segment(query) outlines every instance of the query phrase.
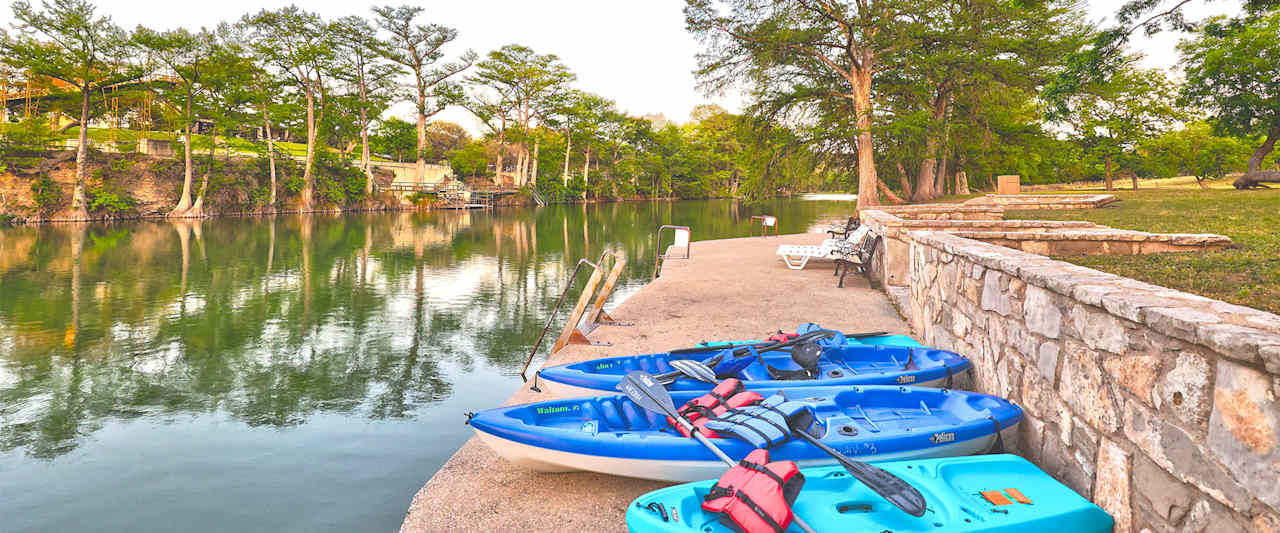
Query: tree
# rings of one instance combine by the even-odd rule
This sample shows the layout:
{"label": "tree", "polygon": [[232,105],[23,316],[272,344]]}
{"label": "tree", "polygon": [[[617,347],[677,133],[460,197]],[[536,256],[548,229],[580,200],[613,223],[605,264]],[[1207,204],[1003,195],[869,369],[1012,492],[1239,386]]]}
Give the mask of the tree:
{"label": "tree", "polygon": [[457,38],[457,30],[437,24],[422,24],[414,22],[425,8],[405,5],[400,7],[386,6],[373,8],[379,27],[391,34],[387,47],[380,49],[387,59],[408,69],[413,76],[413,91],[412,98],[417,112],[418,154],[417,159],[419,178],[424,178],[426,170],[427,120],[446,108],[449,104],[460,102],[462,95],[460,88],[447,80],[470,67],[476,61],[476,54],[469,50],[463,53],[457,61],[441,62],[444,57],[443,47]]}
{"label": "tree", "polygon": [[168,216],[173,217],[191,216],[192,197],[191,192],[193,176],[192,149],[192,126],[196,119],[194,101],[197,93],[202,87],[202,77],[216,37],[206,29],[193,33],[185,29],[160,32],[139,26],[133,37],[134,41],[165,67],[171,75],[172,79],[160,79],[153,84],[159,95],[173,107],[181,110],[182,114],[184,138],[184,180],[178,202]]}
{"label": "tree", "polygon": [[[536,181],[538,141],[536,135],[531,158],[528,142],[533,126],[545,123],[576,77],[554,54],[538,54],[528,47],[512,44],[490,52],[484,61],[478,62],[476,74],[467,80],[474,86],[489,87],[500,96],[495,112],[509,108],[520,134],[524,136],[517,172],[517,187]],[[501,120],[505,124],[505,113]]]}
{"label": "tree", "polygon": [[363,18],[356,16],[346,16],[335,21],[331,30],[337,46],[339,62],[335,71],[340,78],[354,85],[355,90],[358,126],[360,131],[361,149],[361,169],[366,175],[365,195],[369,196],[373,189],[373,176],[370,164],[369,130],[372,120],[385,110],[389,101],[389,93],[392,88],[391,77],[402,73],[397,66],[381,61],[388,53],[387,44],[377,38],[375,27]]}
{"label": "tree", "polygon": [[744,80],[756,86],[756,99],[772,100],[778,110],[804,105],[851,102],[855,129],[850,142],[857,151],[858,209],[877,205],[878,180],[873,139],[873,76],[887,56],[913,46],[900,26],[911,23],[911,13],[921,10],[920,2],[908,0],[859,0],[855,5],[833,0],[787,0],[762,4],[749,0],[685,0],[686,27],[707,45],[707,50],[699,56],[699,76],[708,90],[718,90]]}
{"label": "tree", "polygon": [[1263,16],[1235,19],[1217,18],[1210,20],[1196,37],[1179,45],[1187,75],[1183,93],[1186,101],[1207,109],[1217,132],[1255,138],[1260,135],[1263,139],[1248,161],[1246,173],[1234,185],[1241,189],[1259,186],[1261,182],[1280,182],[1280,172],[1261,170],[1261,164],[1280,138],[1280,51],[1280,11]]}
{"label": "tree", "polygon": [[456,176],[483,176],[487,166],[487,156],[484,144],[479,141],[469,142],[461,148],[453,152],[450,158],[450,163]]}
{"label": "tree", "polygon": [[79,143],[76,156],[75,182],[69,214],[72,219],[86,219],[88,214],[85,193],[87,174],[90,103],[93,93],[105,87],[140,77],[143,71],[126,63],[131,44],[127,34],[112,22],[109,16],[98,16],[95,7],[86,0],[44,0],[38,10],[25,0],[19,0],[12,5],[18,35],[12,36],[6,33],[0,41],[0,52],[5,62],[13,67],[29,71],[30,75],[48,77],[75,87],[79,92]]}
{"label": "tree", "polygon": [[[1175,89],[1161,71],[1128,67],[1105,81],[1089,88],[1087,93],[1079,93],[1067,101],[1072,117],[1068,122],[1084,146],[1103,161],[1106,190],[1113,190],[1113,170],[1118,160],[1133,151],[1139,142],[1154,136],[1182,117],[1175,103]],[[1136,172],[1132,177],[1134,190],[1138,185]]]}
{"label": "tree", "polygon": [[273,11],[263,10],[256,14],[244,16],[242,23],[249,29],[254,53],[266,63],[277,70],[288,84],[302,93],[305,100],[306,155],[304,160],[303,181],[298,207],[303,212],[311,209],[315,187],[313,171],[317,147],[318,125],[323,119],[323,102],[325,95],[325,76],[332,70],[333,54],[328,27],[318,15],[302,10],[294,5]]}
{"label": "tree", "polygon": [[1167,176],[1193,175],[1199,186],[1207,189],[1206,180],[1220,179],[1228,173],[1246,168],[1252,149],[1238,138],[1217,136],[1213,134],[1211,126],[1203,121],[1197,121],[1142,143],[1139,147],[1152,169],[1160,175]]}
{"label": "tree", "polygon": [[[1148,37],[1166,30],[1195,31],[1197,24],[1186,18],[1183,9],[1197,0],[1125,0],[1116,11],[1114,24],[1095,33],[1088,43],[1082,45],[1068,58],[1065,68],[1044,88],[1043,95],[1050,107],[1049,114],[1051,118],[1062,118],[1069,112],[1067,100],[1090,85],[1101,83],[1114,74],[1124,69],[1127,64],[1126,46],[1134,33],[1140,30]],[[1252,13],[1262,13],[1280,6],[1280,0],[1242,0],[1244,7]],[[1214,0],[1201,0],[1206,3]]]}
{"label": "tree", "polygon": [[371,147],[379,154],[398,161],[404,161],[417,158],[417,138],[415,125],[397,117],[389,117],[379,123],[371,138]]}
{"label": "tree", "polygon": [[[198,217],[203,215],[203,207],[210,177],[214,171],[219,131],[227,138],[232,130],[250,123],[248,111],[257,97],[254,91],[253,65],[247,57],[247,52],[231,39],[220,39],[211,46],[202,79],[203,90],[197,94],[197,106],[201,115],[210,125],[207,137],[209,144],[209,155],[208,170],[202,175],[200,188],[186,216]],[[219,38],[225,35],[231,28],[225,24],[220,27]],[[230,144],[224,139],[227,149],[227,156],[230,157]]]}
{"label": "tree", "polygon": [[448,159],[452,153],[468,145],[471,139],[465,128],[453,122],[441,121],[433,121],[427,127],[427,154],[431,161],[438,161]]}

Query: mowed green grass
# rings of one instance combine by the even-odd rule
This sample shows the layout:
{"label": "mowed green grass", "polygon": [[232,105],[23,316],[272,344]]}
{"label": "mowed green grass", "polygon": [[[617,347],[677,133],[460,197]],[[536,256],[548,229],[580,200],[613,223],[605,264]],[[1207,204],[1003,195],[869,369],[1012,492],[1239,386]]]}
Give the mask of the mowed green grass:
{"label": "mowed green grass", "polygon": [[1005,219],[1085,220],[1117,228],[1164,233],[1215,233],[1229,236],[1238,248],[1212,252],[1174,253],[1131,256],[1076,256],[1060,258],[1069,262],[1179,290],[1280,314],[1280,189],[1248,191],[1215,189],[1206,191],[1190,189],[1148,189],[1136,191],[1113,191],[1121,201],[1113,207],[1087,210],[1037,211],[1006,211]]}

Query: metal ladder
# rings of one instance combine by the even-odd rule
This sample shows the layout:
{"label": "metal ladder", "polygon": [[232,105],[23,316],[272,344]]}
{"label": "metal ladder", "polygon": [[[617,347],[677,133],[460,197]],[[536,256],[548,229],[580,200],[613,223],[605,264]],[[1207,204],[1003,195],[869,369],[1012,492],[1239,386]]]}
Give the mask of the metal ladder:
{"label": "metal ladder", "polygon": [[[585,344],[595,346],[610,346],[609,342],[593,341],[586,337],[601,325],[629,326],[634,324],[616,321],[603,307],[613,290],[628,261],[609,250],[605,250],[597,262],[592,262],[584,258],[579,260],[573,270],[532,349],[520,374],[523,380],[528,381],[526,374],[549,329],[574,282],[584,266],[590,267],[593,271],[549,355],[554,354],[569,344]],[[613,263],[606,277],[604,268],[605,260],[613,257]],[[603,278],[604,284],[600,285]]]}

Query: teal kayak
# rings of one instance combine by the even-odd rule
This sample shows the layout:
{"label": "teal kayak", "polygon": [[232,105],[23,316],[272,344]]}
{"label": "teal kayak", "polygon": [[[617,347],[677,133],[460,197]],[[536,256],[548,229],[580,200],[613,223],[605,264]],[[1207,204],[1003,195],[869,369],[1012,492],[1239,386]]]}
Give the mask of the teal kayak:
{"label": "teal kayak", "polygon": [[[843,333],[842,344],[847,345],[868,345],[914,347],[926,347],[909,336],[878,332],[871,334]],[[705,341],[697,345],[702,347],[731,346],[759,343],[782,340],[813,331],[823,329],[819,325],[812,323],[806,323],[798,327],[795,333],[784,333],[780,331],[766,339],[756,340]],[[819,341],[820,345],[829,346],[828,341]]]}
{"label": "teal kayak", "polygon": [[[1106,513],[1026,460],[1013,455],[984,455],[876,463],[916,487],[924,496],[929,507],[923,517],[914,517],[892,506],[838,466],[803,468],[805,482],[793,507],[794,513],[820,532],[872,532],[1023,533],[1028,532],[1111,533],[1114,520]],[[703,498],[715,481],[709,480],[664,488],[639,497],[626,511],[626,522],[630,533],[731,533],[731,529],[718,522],[718,516],[701,510]],[[794,522],[787,532],[801,532]]]}

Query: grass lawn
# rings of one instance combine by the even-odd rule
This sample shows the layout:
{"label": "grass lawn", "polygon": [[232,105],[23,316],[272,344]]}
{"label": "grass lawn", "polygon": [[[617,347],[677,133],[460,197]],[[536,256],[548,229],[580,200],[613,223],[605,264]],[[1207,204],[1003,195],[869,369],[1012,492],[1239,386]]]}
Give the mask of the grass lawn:
{"label": "grass lawn", "polygon": [[1149,189],[1137,191],[1113,191],[1121,201],[1113,207],[1083,210],[1006,211],[1005,219],[1084,220],[1117,228],[1166,233],[1215,233],[1229,236],[1239,248],[1222,251],[1199,253],[1175,253],[1129,256],[1078,256],[1058,258],[1077,264],[1159,285],[1280,314],[1280,190],[1237,191],[1233,189],[1217,189],[1202,191],[1193,185],[1186,188]]}

